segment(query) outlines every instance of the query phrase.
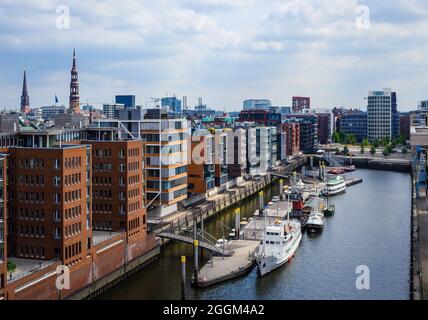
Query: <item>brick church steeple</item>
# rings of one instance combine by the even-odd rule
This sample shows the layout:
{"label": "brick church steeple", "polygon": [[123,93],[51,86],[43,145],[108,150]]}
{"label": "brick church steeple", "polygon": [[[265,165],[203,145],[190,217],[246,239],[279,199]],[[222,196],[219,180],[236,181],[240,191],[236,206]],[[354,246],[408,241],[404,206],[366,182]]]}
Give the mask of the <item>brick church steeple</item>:
{"label": "brick church steeple", "polygon": [[69,108],[69,113],[80,113],[80,107],[79,88],[78,77],[78,73],[76,65],[76,59],[75,48],[73,51],[73,63],[71,71],[70,93]]}
{"label": "brick church steeple", "polygon": [[30,110],[30,105],[28,91],[27,86],[26,75],[26,71],[24,71],[23,85],[21,99],[21,112],[23,112],[25,114],[29,112]]}

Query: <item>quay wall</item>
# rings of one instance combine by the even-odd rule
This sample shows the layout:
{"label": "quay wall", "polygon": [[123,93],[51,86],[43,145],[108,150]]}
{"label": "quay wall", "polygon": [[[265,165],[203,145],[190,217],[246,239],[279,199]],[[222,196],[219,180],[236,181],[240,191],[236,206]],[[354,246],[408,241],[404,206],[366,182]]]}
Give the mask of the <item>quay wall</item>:
{"label": "quay wall", "polygon": [[72,300],[93,298],[108,289],[118,284],[124,279],[142,268],[157,258],[160,252],[160,248],[158,243],[154,234],[143,235],[136,242],[126,244],[126,233],[121,233],[92,247],[91,252],[85,259],[76,264],[69,266],[70,288],[59,290],[56,284],[60,274],[57,268],[61,265],[61,261],[56,261],[49,266],[15,281],[7,284],[5,290],[5,299],[10,300],[49,300],[70,299]]}
{"label": "quay wall", "polygon": [[410,230],[411,234],[410,275],[410,299],[415,300],[422,300],[423,298],[422,281],[421,277],[422,273],[421,250],[420,242],[420,238],[419,217],[416,190],[416,183],[415,174],[412,169],[412,186],[411,215],[411,228]]}
{"label": "quay wall", "polygon": [[[400,172],[411,172],[411,161],[404,159],[383,159],[368,157],[362,157],[358,157],[354,157],[353,156],[351,160],[350,157],[345,157],[345,165],[355,165],[356,168],[361,168],[375,170],[380,170]],[[312,155],[313,159],[314,165],[318,166],[319,161],[323,161],[323,157],[319,155]]]}

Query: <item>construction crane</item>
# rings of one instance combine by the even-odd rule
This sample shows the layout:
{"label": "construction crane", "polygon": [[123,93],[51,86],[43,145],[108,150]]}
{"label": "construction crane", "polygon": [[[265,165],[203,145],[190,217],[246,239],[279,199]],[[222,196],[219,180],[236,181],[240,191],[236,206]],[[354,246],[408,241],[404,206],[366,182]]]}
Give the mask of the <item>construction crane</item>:
{"label": "construction crane", "polygon": [[156,97],[150,97],[150,101],[155,103],[155,108],[160,108],[160,105],[158,104],[161,99]]}

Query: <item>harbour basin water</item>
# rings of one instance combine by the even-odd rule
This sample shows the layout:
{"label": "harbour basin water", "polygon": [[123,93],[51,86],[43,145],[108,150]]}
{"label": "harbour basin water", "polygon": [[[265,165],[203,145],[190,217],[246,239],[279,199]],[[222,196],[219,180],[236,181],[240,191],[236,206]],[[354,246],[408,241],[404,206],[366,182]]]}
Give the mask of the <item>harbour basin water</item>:
{"label": "harbour basin water", "polygon": [[[295,257],[290,264],[262,278],[258,275],[256,267],[247,275],[228,282],[204,289],[194,289],[190,287],[190,279],[192,275],[192,247],[181,243],[174,243],[163,249],[159,260],[104,294],[98,299],[180,299],[180,255],[188,256],[187,272],[188,278],[187,299],[219,299],[223,300],[246,299],[393,299],[401,300],[409,299],[411,181],[410,174],[383,171],[361,170],[348,174],[363,178],[363,183],[350,187],[345,194],[330,198],[330,202],[336,205],[336,215],[327,219],[325,229],[322,234],[315,236],[305,234]],[[230,208],[205,224],[206,230],[218,238],[229,233],[227,227],[234,228],[234,208]],[[356,284],[358,266],[367,266],[369,271],[370,290],[358,290]],[[250,217],[258,207],[258,197],[254,196],[240,204],[242,217]],[[279,188],[276,183],[264,190],[266,202],[279,193]],[[209,254],[205,253],[202,259],[202,264],[207,261]]]}

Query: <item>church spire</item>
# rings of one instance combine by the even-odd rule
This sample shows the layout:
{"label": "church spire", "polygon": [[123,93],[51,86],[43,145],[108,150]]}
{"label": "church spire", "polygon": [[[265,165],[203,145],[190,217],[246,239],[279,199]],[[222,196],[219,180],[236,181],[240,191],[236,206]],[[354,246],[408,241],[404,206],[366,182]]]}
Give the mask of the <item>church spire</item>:
{"label": "church spire", "polygon": [[76,58],[75,47],[73,50],[73,60],[71,72],[70,90],[69,111],[71,113],[80,113],[80,101],[79,92],[78,73],[76,63]]}
{"label": "church spire", "polygon": [[26,115],[30,109],[29,97],[28,93],[26,77],[26,72],[24,69],[23,85],[21,99],[21,112],[25,113]]}

